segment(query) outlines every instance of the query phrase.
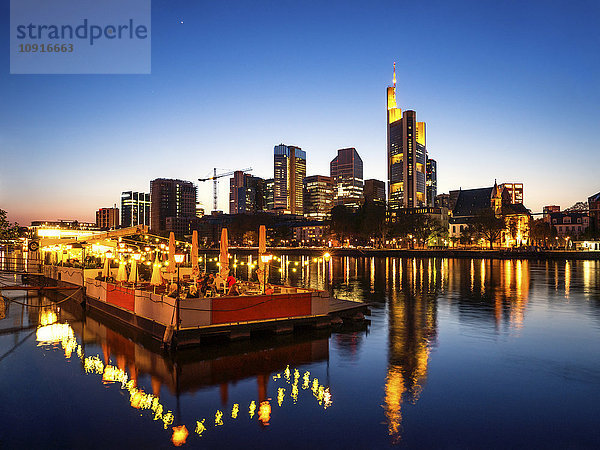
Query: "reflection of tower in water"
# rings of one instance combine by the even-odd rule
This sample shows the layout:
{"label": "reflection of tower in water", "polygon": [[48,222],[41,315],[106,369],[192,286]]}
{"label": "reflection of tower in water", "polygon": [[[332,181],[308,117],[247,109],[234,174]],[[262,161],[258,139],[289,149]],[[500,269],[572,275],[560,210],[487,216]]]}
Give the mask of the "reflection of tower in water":
{"label": "reflection of tower in water", "polygon": [[[390,271],[396,267],[396,276],[389,278],[393,286],[388,286],[390,294],[388,306],[389,310],[389,363],[385,387],[384,409],[388,424],[388,433],[396,440],[400,439],[402,415],[402,403],[408,402],[413,404],[418,400],[427,376],[429,354],[436,339],[437,314],[436,295],[441,285],[441,278],[438,274],[441,261],[437,260],[397,259],[385,265]],[[398,280],[400,289],[395,286]],[[399,277],[400,272],[403,276]]]}

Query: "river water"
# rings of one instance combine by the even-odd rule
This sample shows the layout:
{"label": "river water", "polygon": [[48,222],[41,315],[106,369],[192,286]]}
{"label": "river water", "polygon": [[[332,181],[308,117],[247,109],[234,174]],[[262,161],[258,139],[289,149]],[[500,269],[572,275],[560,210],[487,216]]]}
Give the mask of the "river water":
{"label": "river water", "polygon": [[[371,302],[370,324],[350,326],[329,332],[310,332],[278,337],[264,336],[245,342],[217,342],[195,350],[167,356],[144,339],[100,317],[82,313],[71,300],[57,305],[46,298],[12,291],[0,327],[0,448],[171,448],[177,443],[186,447],[231,448],[600,448],[600,261],[545,262],[453,259],[333,258],[329,261],[298,257],[277,261],[272,278],[283,277],[288,283],[326,289],[341,297]],[[240,257],[237,276],[244,278],[248,261]],[[3,276],[1,284],[15,282],[13,277]]]}

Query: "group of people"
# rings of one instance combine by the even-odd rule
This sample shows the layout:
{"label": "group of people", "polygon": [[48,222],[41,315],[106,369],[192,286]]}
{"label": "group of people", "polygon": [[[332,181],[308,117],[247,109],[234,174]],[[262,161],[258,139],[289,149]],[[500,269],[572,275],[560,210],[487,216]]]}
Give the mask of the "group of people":
{"label": "group of people", "polygon": [[[219,274],[208,273],[204,272],[198,278],[196,282],[190,285],[186,292],[186,298],[194,298],[205,297],[208,295],[214,295],[222,289],[222,292],[229,296],[236,296],[241,294],[240,286],[236,279],[233,275],[229,274],[227,278],[223,279]],[[173,297],[177,297],[177,284],[173,283],[169,287],[167,296]]]}

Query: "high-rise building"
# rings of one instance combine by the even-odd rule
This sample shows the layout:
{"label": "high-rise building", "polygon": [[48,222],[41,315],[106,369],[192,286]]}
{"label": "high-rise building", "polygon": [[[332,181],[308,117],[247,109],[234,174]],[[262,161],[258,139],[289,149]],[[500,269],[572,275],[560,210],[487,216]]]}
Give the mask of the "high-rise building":
{"label": "high-rise building", "polygon": [[113,229],[119,227],[119,209],[115,207],[109,208],[101,208],[96,211],[96,227],[103,229]]}
{"label": "high-rise building", "polygon": [[428,206],[435,207],[435,198],[437,195],[437,162],[433,159],[427,158],[426,169],[426,197]]}
{"label": "high-rise building", "polygon": [[330,175],[334,184],[334,205],[344,205],[354,209],[358,207],[363,200],[363,162],[355,148],[338,149],[338,155],[330,162]]}
{"label": "high-rise building", "polygon": [[149,193],[145,193],[130,191],[126,191],[121,193],[121,227],[133,227],[139,225],[145,225],[150,226],[150,207],[151,205]]}
{"label": "high-rise building", "polygon": [[297,147],[281,144],[274,147],[274,209],[278,209],[291,214],[303,214],[303,180],[306,175],[306,152]]}
{"label": "high-rise building", "polygon": [[373,179],[369,179],[364,181],[364,196],[365,202],[374,202],[385,203],[386,199],[386,195],[385,182],[379,180]]}
{"label": "high-rise building", "polygon": [[230,180],[230,214],[235,214],[250,213],[264,210],[265,201],[264,196],[264,179],[253,176],[242,171],[235,171],[233,176]]}
{"label": "high-rise building", "polygon": [[197,189],[192,182],[175,179],[166,179],[160,178],[151,181],[150,186],[151,210],[151,228],[153,232],[159,232],[172,231],[179,235],[187,234],[189,231],[189,224],[196,216],[196,205]]}
{"label": "high-rise building", "polygon": [[502,189],[506,189],[510,195],[511,199],[511,203],[515,204],[519,203],[523,203],[523,183],[503,183],[498,186]]}
{"label": "high-rise building", "polygon": [[317,175],[304,177],[304,216],[311,219],[320,220],[325,220],[329,215],[333,205],[334,191],[332,177]]}
{"label": "high-rise building", "polygon": [[426,143],[425,122],[418,122],[416,112],[411,110],[403,111],[396,105],[396,77],[394,64],[393,86],[387,87],[387,151],[388,173],[388,204],[393,214],[400,208],[417,208],[427,206],[426,191]]}
{"label": "high-rise building", "polygon": [[271,212],[274,208],[274,180],[275,179],[272,178],[264,180],[265,209]]}

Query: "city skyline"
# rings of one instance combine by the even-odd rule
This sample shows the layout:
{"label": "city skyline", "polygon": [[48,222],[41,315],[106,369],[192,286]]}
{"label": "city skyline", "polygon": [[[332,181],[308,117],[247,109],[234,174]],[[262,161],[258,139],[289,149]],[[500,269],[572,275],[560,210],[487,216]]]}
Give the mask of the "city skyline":
{"label": "city skyline", "polygon": [[[599,191],[594,169],[600,161],[597,104],[600,94],[597,82],[600,65],[592,56],[600,40],[593,32],[598,4],[582,2],[581,8],[534,2],[518,6],[459,2],[449,5],[437,1],[413,5],[386,3],[367,7],[357,3],[333,3],[323,7],[238,6],[233,12],[220,5],[172,6],[156,0],[153,4],[153,57],[152,76],[26,76],[8,75],[8,61],[2,61],[0,92],[5,101],[0,108],[0,207],[8,211],[8,219],[26,225],[33,220],[77,219],[92,222],[96,210],[118,203],[122,191],[148,192],[150,180],[163,177],[192,181],[211,174],[213,167],[232,170],[253,166],[253,176],[272,177],[272,147],[281,142],[302,148],[307,154],[307,175],[327,175],[329,162],[339,148],[355,147],[364,161],[364,179],[386,180],[385,96],[382,88],[391,84],[391,64],[397,60],[398,103],[403,109],[414,109],[427,124],[427,146],[439,166],[437,193],[488,186],[497,178],[500,182],[517,181],[525,184],[525,205],[536,213],[550,203],[566,208]],[[301,37],[281,36],[267,25],[286,19],[291,27],[307,30]],[[198,196],[207,211],[211,210],[212,185],[198,184]],[[219,208],[228,211],[228,184],[224,178],[219,185]],[[417,47],[414,64],[403,63],[403,48]],[[2,2],[1,28],[8,29],[8,2]],[[410,41],[398,46],[398,30]],[[352,35],[342,32],[353,27],[361,32]],[[383,20],[392,13],[397,20]],[[414,21],[400,20],[409,15]]]}

